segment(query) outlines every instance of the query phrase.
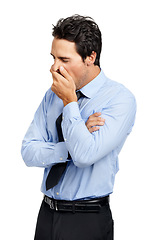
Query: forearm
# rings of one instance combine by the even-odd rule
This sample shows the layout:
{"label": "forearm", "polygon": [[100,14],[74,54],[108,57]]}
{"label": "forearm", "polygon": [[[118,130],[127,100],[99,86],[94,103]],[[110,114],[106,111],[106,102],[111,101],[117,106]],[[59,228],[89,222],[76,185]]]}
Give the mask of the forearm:
{"label": "forearm", "polygon": [[63,133],[64,137],[66,140],[66,146],[70,153],[72,158],[75,165],[79,167],[86,167],[91,165],[98,161],[107,155],[112,151],[117,148],[117,146],[123,142],[126,138],[133,124],[134,116],[135,103],[131,101],[127,104],[120,104],[120,107],[116,104],[112,114],[107,112],[108,110],[107,108],[102,111],[102,115],[105,120],[105,124],[98,131],[91,133],[88,130],[83,119],[80,114],[78,106],[76,103],[71,103],[64,108],[64,119],[62,123]]}
{"label": "forearm", "polygon": [[21,151],[23,159],[26,165],[30,167],[34,166],[37,167],[48,167],[54,164],[61,162],[65,162],[68,156],[68,152],[67,150],[64,142],[59,143],[55,143],[39,141],[27,141],[23,140],[22,147]]}
{"label": "forearm", "polygon": [[[22,145],[21,151],[22,157],[24,161],[27,166],[46,167],[48,167],[56,163],[61,162],[65,162],[67,158],[68,154],[64,141],[59,143],[53,142],[52,138],[49,137],[46,129],[45,122],[42,120],[45,118],[40,117],[36,112],[34,119],[30,125],[30,126],[23,140]],[[41,120],[41,126],[40,123],[40,118]]]}
{"label": "forearm", "polygon": [[[88,130],[85,124],[85,123],[81,117],[81,116],[76,115],[78,116],[75,116],[73,122],[67,121],[65,123],[65,119],[64,118],[63,127],[63,133],[65,140],[66,146],[69,151],[71,156],[74,163],[77,167],[87,167],[93,164],[103,157],[106,153],[106,149],[105,147],[105,152],[103,153],[104,148],[100,146],[95,136],[97,136],[101,134],[99,129],[98,131],[91,134]],[[109,149],[108,147],[108,151],[110,151]]]}

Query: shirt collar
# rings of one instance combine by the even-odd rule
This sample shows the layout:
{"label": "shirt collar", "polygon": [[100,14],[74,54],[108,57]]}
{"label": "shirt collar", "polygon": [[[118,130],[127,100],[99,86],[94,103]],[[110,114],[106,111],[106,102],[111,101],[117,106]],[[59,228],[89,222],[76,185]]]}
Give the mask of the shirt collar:
{"label": "shirt collar", "polygon": [[103,71],[101,69],[101,72],[90,82],[86,85],[80,89],[81,91],[86,97],[91,98],[95,96],[98,91],[102,86],[107,79]]}

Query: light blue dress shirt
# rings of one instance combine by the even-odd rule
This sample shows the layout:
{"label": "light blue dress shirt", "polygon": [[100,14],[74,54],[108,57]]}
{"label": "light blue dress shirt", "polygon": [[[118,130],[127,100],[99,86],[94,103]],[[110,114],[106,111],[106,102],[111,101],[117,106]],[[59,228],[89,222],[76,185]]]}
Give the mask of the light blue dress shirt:
{"label": "light blue dress shirt", "polygon": [[[44,175],[42,183],[41,190],[44,194],[55,199],[72,200],[95,198],[105,196],[112,193],[116,174],[119,169],[118,159],[118,155],[127,137],[131,131],[134,123],[136,111],[136,102],[132,93],[121,84],[111,80],[105,76],[104,72],[101,70],[100,74],[94,79],[80,90],[86,97],[82,98],[77,102],[72,102],[64,107],[62,100],[49,89],[46,93],[23,140],[21,152],[24,160],[27,166],[44,167]],[[59,183],[53,188],[47,191],[45,185],[47,176],[53,164],[68,161],[67,168]],[[101,117],[105,119],[105,124],[97,131],[90,133],[85,124],[89,116],[96,112],[102,112]],[[57,130],[55,122],[57,118],[63,111],[62,129],[64,138],[64,142],[58,142]],[[72,158],[68,160],[68,150]]]}

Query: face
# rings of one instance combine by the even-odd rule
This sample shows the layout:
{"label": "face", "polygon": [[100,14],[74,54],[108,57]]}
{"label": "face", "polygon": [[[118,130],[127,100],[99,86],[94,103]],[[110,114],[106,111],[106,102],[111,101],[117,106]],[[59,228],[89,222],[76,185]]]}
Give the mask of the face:
{"label": "face", "polygon": [[52,70],[58,72],[61,65],[62,66],[67,70],[67,71],[74,81],[76,86],[76,89],[80,89],[82,87],[87,84],[88,72],[87,64],[85,60],[84,62],[81,57],[77,52],[75,43],[64,39],[60,39],[54,38],[53,42],[52,43],[51,55],[52,55],[54,59],[54,63],[52,66]]}

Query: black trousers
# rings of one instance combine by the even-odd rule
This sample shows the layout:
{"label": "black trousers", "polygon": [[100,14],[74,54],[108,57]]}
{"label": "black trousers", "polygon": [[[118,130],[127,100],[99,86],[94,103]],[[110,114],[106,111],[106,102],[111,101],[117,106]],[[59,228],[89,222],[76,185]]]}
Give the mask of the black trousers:
{"label": "black trousers", "polygon": [[113,221],[111,212],[109,204],[105,206],[101,207],[100,212],[96,213],[82,212],[78,212],[74,213],[70,212],[58,212],[51,209],[47,203],[43,201],[38,216],[36,229],[35,236],[34,240],[113,240]]}

